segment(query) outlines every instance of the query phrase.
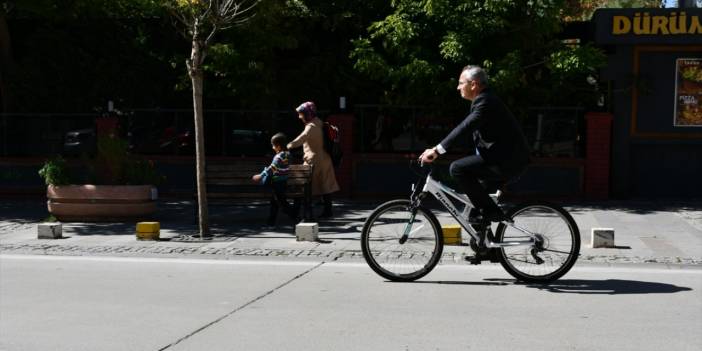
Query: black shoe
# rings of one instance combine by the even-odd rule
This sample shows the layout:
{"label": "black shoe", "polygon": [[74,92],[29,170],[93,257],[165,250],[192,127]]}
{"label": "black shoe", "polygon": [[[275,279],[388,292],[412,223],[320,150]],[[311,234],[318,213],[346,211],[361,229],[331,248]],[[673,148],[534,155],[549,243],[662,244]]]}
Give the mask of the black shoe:
{"label": "black shoe", "polygon": [[499,255],[496,249],[487,249],[483,251],[476,252],[474,256],[466,256],[465,259],[467,261],[471,263],[469,264],[476,265],[481,264],[482,261],[489,261],[493,263],[499,263],[500,261]]}
{"label": "black shoe", "polygon": [[490,221],[486,219],[480,214],[476,212],[478,211],[471,211],[470,215],[468,217],[468,223],[474,226],[484,226],[489,225]]}

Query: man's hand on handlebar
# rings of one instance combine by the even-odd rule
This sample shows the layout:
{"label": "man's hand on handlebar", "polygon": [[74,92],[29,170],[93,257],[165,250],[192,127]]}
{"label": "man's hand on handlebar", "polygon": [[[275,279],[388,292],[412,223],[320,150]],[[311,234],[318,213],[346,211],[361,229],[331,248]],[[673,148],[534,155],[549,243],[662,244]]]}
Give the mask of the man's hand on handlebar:
{"label": "man's hand on handlebar", "polygon": [[429,148],[431,149],[426,149],[419,158],[420,163],[432,163],[438,156],[439,155],[435,148]]}

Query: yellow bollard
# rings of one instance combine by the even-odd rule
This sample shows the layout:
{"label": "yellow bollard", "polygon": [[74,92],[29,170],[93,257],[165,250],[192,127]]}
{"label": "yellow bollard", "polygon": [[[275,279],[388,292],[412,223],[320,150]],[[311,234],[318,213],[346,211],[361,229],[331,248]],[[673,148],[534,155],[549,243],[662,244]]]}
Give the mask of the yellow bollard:
{"label": "yellow bollard", "polygon": [[138,222],[136,229],[136,236],[137,240],[159,240],[160,230],[160,222]]}
{"label": "yellow bollard", "polygon": [[461,234],[461,226],[458,224],[451,224],[449,225],[442,225],[442,230],[444,241],[444,245],[462,245]]}

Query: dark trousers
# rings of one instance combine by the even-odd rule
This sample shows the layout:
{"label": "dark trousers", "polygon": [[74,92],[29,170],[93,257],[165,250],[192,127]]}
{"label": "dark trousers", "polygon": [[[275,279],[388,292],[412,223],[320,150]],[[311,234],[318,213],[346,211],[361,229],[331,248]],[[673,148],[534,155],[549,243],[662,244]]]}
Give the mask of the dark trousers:
{"label": "dark trousers", "polygon": [[326,195],[322,195],[322,199],[324,207],[322,214],[319,216],[324,217],[330,217],[333,215],[332,212],[332,199],[331,194],[324,194]]}
{"label": "dark trousers", "polygon": [[488,166],[482,157],[476,154],[459,159],[451,163],[450,168],[450,173],[453,178],[457,180],[459,187],[457,190],[462,191],[469,197],[475,208],[490,216],[495,215],[499,216],[503,215],[501,210],[490,197],[489,194],[494,192],[506,182],[508,178],[504,175],[500,173],[497,167]]}
{"label": "dark trousers", "polygon": [[270,201],[270,208],[268,224],[274,225],[279,211],[280,209],[294,221],[297,221],[297,213],[299,209],[295,208],[298,206],[291,206],[287,200],[286,193],[287,181],[279,181],[275,182],[269,182],[268,184],[272,189],[272,195]]}

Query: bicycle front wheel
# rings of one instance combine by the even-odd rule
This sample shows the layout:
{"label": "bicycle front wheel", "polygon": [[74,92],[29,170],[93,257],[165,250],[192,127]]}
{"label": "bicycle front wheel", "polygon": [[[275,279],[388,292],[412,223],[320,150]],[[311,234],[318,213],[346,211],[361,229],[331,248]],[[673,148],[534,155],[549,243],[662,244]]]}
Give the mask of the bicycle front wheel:
{"label": "bicycle front wheel", "polygon": [[[394,281],[413,281],[426,275],[434,268],[441,258],[443,247],[443,238],[440,224],[434,215],[427,209],[421,206],[417,208],[412,221],[413,212],[409,200],[394,200],[382,204],[369,216],[364,225],[361,237],[361,243],[363,255],[367,263],[376,273],[385,278]],[[404,233],[408,233],[406,240],[402,240]]]}
{"label": "bicycle front wheel", "polygon": [[535,236],[535,244],[531,246],[502,247],[499,251],[502,265],[509,274],[521,281],[537,283],[545,283],[558,279],[569,271],[578,258],[580,247],[580,237],[578,228],[574,220],[563,208],[551,204],[540,202],[520,205],[511,210],[509,214],[514,221],[514,227],[500,223],[497,229],[496,242],[522,241],[528,240],[531,236],[521,230],[524,230]]}

